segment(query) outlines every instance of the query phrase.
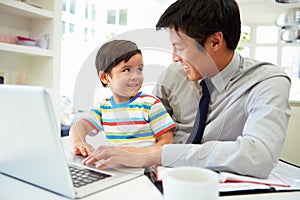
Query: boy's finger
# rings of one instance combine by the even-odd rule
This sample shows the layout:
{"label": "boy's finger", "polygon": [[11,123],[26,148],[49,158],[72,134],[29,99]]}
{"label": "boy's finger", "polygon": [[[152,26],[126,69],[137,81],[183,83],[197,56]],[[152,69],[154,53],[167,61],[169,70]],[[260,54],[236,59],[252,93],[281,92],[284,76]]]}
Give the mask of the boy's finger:
{"label": "boy's finger", "polygon": [[76,147],[74,148],[73,149],[73,153],[76,154],[81,154],[80,150]]}
{"label": "boy's finger", "polygon": [[81,156],[87,156],[88,155],[85,147],[79,147],[80,153],[81,154],[83,155]]}

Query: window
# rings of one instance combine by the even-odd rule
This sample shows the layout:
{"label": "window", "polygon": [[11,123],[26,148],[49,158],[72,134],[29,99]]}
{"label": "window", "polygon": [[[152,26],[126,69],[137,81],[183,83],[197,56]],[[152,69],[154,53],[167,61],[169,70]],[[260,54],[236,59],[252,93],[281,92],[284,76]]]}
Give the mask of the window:
{"label": "window", "polygon": [[299,101],[300,99],[300,51],[300,45],[295,45],[291,46],[286,46],[282,48],[281,63],[282,67],[289,76],[291,80],[290,99]]}
{"label": "window", "polygon": [[71,23],[69,25],[69,31],[70,33],[74,33],[75,31],[75,25]]}
{"label": "window", "polygon": [[248,47],[243,47],[239,49],[238,48],[238,52],[244,57],[249,57],[250,53],[250,48]]}
{"label": "window", "polygon": [[249,26],[242,26],[241,29],[241,35],[240,40],[238,45],[237,50],[241,55],[245,57],[249,57],[250,55],[250,50],[249,46],[251,39],[251,27]]}
{"label": "window", "polygon": [[63,10],[65,13],[66,9],[66,0],[63,0],[62,12]]}
{"label": "window", "polygon": [[62,21],[62,35],[66,34],[65,33],[65,30],[66,22],[64,21]]}
{"label": "window", "polygon": [[258,27],[257,28],[257,44],[276,44],[278,41],[278,28],[275,26],[260,26]]}
{"label": "window", "polygon": [[75,14],[76,1],[74,0],[70,0],[70,12],[71,14]]}
{"label": "window", "polygon": [[255,46],[256,46],[254,59],[255,58],[261,61],[267,61],[279,66],[277,57],[278,55],[277,50],[278,52],[278,28],[275,26],[260,26],[256,27],[256,42]]}
{"label": "window", "polygon": [[91,31],[91,36],[93,36],[93,38],[96,34],[96,32],[93,28]]}
{"label": "window", "polygon": [[115,23],[116,19],[116,10],[108,10],[107,13],[107,24],[116,24],[116,21]]}
{"label": "window", "polygon": [[91,15],[93,16],[91,16],[93,21],[96,21],[96,5],[94,4],[92,4],[91,11]]}
{"label": "window", "polygon": [[88,28],[84,28],[84,42],[87,42],[88,32]]}
{"label": "window", "polygon": [[282,56],[281,60],[282,60],[281,66],[291,78],[300,78],[300,46],[291,46],[287,47],[283,47],[282,50]]}
{"label": "window", "polygon": [[[107,13],[107,24],[113,24],[118,25],[116,24],[123,25],[127,25],[127,9],[120,9],[120,11],[119,9],[117,13],[117,10],[108,10]],[[116,21],[117,20],[119,21]]]}
{"label": "window", "polygon": [[88,19],[89,13],[89,2],[85,2],[85,18]]}
{"label": "window", "polygon": [[257,47],[256,50],[256,54],[255,58],[261,61],[264,61],[272,63],[276,65],[277,63],[277,47]]}
{"label": "window", "polygon": [[127,25],[127,9],[120,9],[119,12],[119,25]]}

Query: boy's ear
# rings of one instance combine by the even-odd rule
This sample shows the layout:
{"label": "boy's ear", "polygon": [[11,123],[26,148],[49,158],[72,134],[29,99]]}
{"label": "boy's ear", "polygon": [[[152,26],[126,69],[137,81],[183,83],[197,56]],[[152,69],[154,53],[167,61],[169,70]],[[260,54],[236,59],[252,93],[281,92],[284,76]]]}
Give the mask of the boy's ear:
{"label": "boy's ear", "polygon": [[105,84],[108,84],[108,74],[104,73],[106,72],[100,71],[99,74],[99,78],[101,81],[102,82]]}

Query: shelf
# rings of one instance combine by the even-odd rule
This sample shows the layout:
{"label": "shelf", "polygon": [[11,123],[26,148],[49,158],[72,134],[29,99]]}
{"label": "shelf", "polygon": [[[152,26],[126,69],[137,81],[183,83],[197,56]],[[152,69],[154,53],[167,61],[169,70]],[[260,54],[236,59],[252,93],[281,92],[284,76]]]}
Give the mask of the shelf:
{"label": "shelf", "polygon": [[0,12],[2,13],[6,13],[6,14],[20,17],[30,19],[53,19],[54,17],[54,13],[51,11],[39,8],[29,5],[25,3],[14,0],[0,0]]}
{"label": "shelf", "polygon": [[51,57],[53,56],[53,52],[51,50],[39,48],[39,47],[26,46],[13,44],[1,43],[0,41],[0,51],[3,51],[16,53],[25,55],[29,56],[38,57]]}

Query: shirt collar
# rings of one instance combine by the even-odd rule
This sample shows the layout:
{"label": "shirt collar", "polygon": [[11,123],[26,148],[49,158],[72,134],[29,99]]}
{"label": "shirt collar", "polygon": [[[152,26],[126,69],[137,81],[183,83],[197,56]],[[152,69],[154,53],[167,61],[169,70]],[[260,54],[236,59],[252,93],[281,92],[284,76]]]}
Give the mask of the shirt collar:
{"label": "shirt collar", "polygon": [[238,73],[240,66],[241,56],[236,52],[235,51],[232,59],[228,65],[220,72],[210,79],[213,86],[217,89],[219,93],[223,93],[224,90],[226,86],[233,77]]}

